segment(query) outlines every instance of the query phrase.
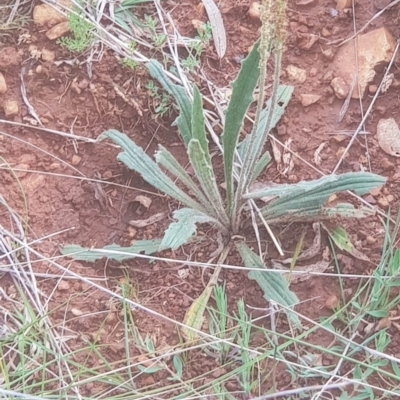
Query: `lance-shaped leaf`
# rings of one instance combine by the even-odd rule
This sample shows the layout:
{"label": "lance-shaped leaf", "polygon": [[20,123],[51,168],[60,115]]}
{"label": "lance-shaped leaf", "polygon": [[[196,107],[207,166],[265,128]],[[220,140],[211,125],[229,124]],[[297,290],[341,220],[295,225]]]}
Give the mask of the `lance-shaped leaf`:
{"label": "lance-shaped leaf", "polygon": [[210,222],[219,223],[216,220],[198,211],[187,208],[177,210],[173,214],[173,216],[177,221],[170,224],[167,230],[166,230],[160,246],[160,251],[169,248],[175,250],[184,244],[188,242],[191,237],[196,233],[196,223],[205,223]]}
{"label": "lance-shaped leaf", "polygon": [[[293,306],[299,302],[297,296],[289,289],[288,282],[280,273],[267,270],[259,257],[244,243],[238,243],[237,247],[240,254],[246,267],[251,268],[265,269],[265,271],[251,270],[248,275],[250,279],[255,280],[264,292],[264,298],[268,301],[272,301],[289,308]],[[291,320],[294,323],[299,327],[301,327],[300,319],[293,313],[288,312],[288,316]]]}
{"label": "lance-shaped leaf", "polygon": [[208,142],[205,129],[204,116],[201,94],[196,86],[194,86],[193,93],[193,97],[192,116],[191,120],[192,126],[192,138],[198,140],[208,164],[212,167],[211,163],[211,159],[209,151]]}
{"label": "lance-shaped leaf", "polygon": [[[332,194],[348,190],[352,191],[359,195],[367,193],[375,187],[382,186],[385,182],[385,178],[378,175],[367,173],[347,173],[340,175],[334,175],[326,176],[314,181],[306,181],[291,185],[282,185],[285,187],[273,187],[265,191],[259,192],[268,192],[268,195],[277,195],[279,198],[270,202],[269,204],[261,209],[263,216],[268,220],[282,216],[289,213],[293,215],[300,212],[310,212],[322,206]],[[278,192],[282,189],[281,193]]]}
{"label": "lance-shaped leaf", "polygon": [[218,8],[214,1],[215,0],[202,0],[210,21],[212,29],[214,44],[218,55],[221,60],[225,54],[227,45],[226,42],[226,34],[221,13]]}
{"label": "lance-shaped leaf", "polygon": [[204,192],[211,204],[213,204],[218,215],[218,219],[227,229],[229,226],[229,221],[224,208],[221,196],[219,192],[214,173],[208,157],[206,156],[198,139],[192,139],[189,144],[188,149],[188,154],[190,162],[194,170],[198,180]]}
{"label": "lance-shaped leaf", "polygon": [[[294,86],[285,85],[281,85],[278,87],[277,98],[277,103],[274,108],[271,122],[270,126],[270,130],[276,127],[277,124],[283,115],[288,104],[292,96],[294,90]],[[256,144],[253,148],[257,150],[262,150],[260,147],[263,140],[263,136],[265,132],[269,110],[271,106],[271,99],[268,99],[266,103],[266,107],[261,113],[259,125],[256,132]],[[244,159],[247,149],[247,145],[249,142],[251,137],[251,133],[240,143],[239,147],[239,153],[242,159]]]}
{"label": "lance-shaped leaf", "polygon": [[[202,293],[192,304],[186,313],[183,323],[187,326],[182,327],[181,331],[186,341],[190,342],[197,339],[198,335],[193,329],[200,331],[204,321],[204,316],[205,310],[213,289],[213,285],[208,284]],[[218,276],[220,271],[220,267],[216,267],[218,268]]]}
{"label": "lance-shaped leaf", "polygon": [[[182,334],[187,341],[191,341],[197,338],[197,334],[192,329],[200,330],[203,324],[204,320],[204,313],[209,299],[212,293],[213,289],[217,284],[219,275],[221,270],[221,266],[217,266],[215,270],[208,283],[201,295],[194,301],[188,310],[185,316],[184,321],[185,326],[182,330]],[[229,246],[223,248],[223,249],[216,264],[220,265],[223,264],[230,250]]]}
{"label": "lance-shaped leaf", "polygon": [[80,261],[94,262],[102,258],[106,258],[121,262],[125,260],[134,258],[141,254],[149,255],[158,252],[161,243],[161,239],[155,239],[153,240],[137,240],[132,246],[126,247],[122,247],[116,244],[108,245],[100,249],[92,248],[84,248],[78,245],[67,245],[62,248],[60,252],[64,255]]}
{"label": "lance-shaped leaf", "polygon": [[304,181],[294,184],[277,185],[246,194],[243,198],[257,198],[275,196],[279,197],[279,199],[271,202],[267,207],[270,209],[276,209],[287,204],[292,205],[297,209],[300,208],[321,205],[333,194],[343,191],[350,190],[360,195],[368,192],[378,186],[382,186],[385,182],[385,178],[375,174],[359,172],[360,173],[347,173],[340,175],[328,175],[316,180],[308,181]]}
{"label": "lance-shaped leaf", "polygon": [[192,179],[189,175],[172,154],[166,149],[163,146],[159,145],[159,151],[156,153],[155,158],[158,164],[162,165],[164,167],[189,189],[204,208],[207,212],[207,214],[213,217],[217,217],[216,211],[213,206],[206,197],[202,191]]}
{"label": "lance-shaped leaf", "polygon": [[254,182],[258,177],[260,174],[266,167],[270,162],[271,160],[271,156],[269,152],[267,150],[258,161],[256,164],[251,177],[250,184]]}
{"label": "lance-shaped leaf", "polygon": [[259,69],[260,55],[258,51],[259,41],[254,46],[248,57],[244,60],[237,78],[232,85],[232,94],[226,114],[224,130],[222,137],[222,141],[224,152],[224,173],[226,182],[228,207],[230,210],[233,197],[233,167],[234,155],[238,140],[241,127],[242,127],[245,115],[249,107],[253,100],[253,93],[258,81],[260,73]]}
{"label": "lance-shaped leaf", "polygon": [[336,229],[332,231],[328,229],[325,225],[324,228],[328,233],[335,244],[340,250],[348,252],[356,258],[365,261],[370,261],[370,259],[363,253],[356,249],[351,240],[345,229],[341,227],[337,227]]}
{"label": "lance-shaped leaf", "polygon": [[350,218],[355,218],[360,219],[375,215],[375,211],[373,209],[365,207],[355,208],[352,204],[346,203],[341,203],[333,207],[322,207],[318,206],[305,209],[281,209],[277,211],[265,213],[264,218],[266,222],[270,224],[300,222],[311,222],[317,220],[327,220],[335,217]]}
{"label": "lance-shaped leaf", "polygon": [[162,86],[168,93],[174,97],[179,107],[180,113],[174,124],[178,126],[179,130],[186,147],[192,137],[191,122],[192,105],[190,99],[186,93],[184,87],[173,83],[171,81],[167,76],[161,64],[155,60],[150,60],[147,67],[151,76],[159,81]]}
{"label": "lance-shaped leaf", "polygon": [[171,179],[167,177],[154,161],[138,146],[126,135],[116,130],[108,130],[99,136],[99,140],[106,138],[110,139],[120,146],[124,151],[118,154],[118,160],[124,163],[129,168],[140,174],[144,180],[157,189],[177,200],[189,207],[202,211],[204,211],[203,207],[191,198],[176,185]]}

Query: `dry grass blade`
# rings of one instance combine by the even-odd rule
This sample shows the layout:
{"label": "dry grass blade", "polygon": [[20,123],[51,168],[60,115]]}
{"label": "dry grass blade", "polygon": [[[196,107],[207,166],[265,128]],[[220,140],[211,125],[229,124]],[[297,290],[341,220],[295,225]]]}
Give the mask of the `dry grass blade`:
{"label": "dry grass blade", "polygon": [[216,50],[219,57],[221,60],[224,56],[226,51],[227,46],[226,39],[226,34],[221,14],[218,8],[213,0],[202,0],[208,15],[212,28],[213,37]]}

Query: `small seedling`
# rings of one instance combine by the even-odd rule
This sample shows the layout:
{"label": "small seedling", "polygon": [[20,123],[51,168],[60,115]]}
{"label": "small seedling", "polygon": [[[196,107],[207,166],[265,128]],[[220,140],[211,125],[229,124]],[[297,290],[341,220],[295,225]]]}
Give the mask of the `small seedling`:
{"label": "small seedling", "polygon": [[147,28],[150,33],[150,38],[155,48],[161,48],[166,43],[167,37],[165,34],[161,33],[161,34],[157,32],[157,28],[158,20],[148,15],[144,15],[144,27]]}
{"label": "small seedling", "polygon": [[149,94],[153,101],[153,105],[155,113],[155,118],[162,117],[170,113],[171,109],[172,99],[167,93],[163,92],[160,95],[159,88],[155,85],[153,80],[151,80],[146,84],[146,88],[149,92]]}
{"label": "small seedling", "polygon": [[74,13],[70,13],[68,17],[68,24],[72,33],[72,37],[63,37],[58,39],[57,43],[66,48],[72,52],[80,53],[90,47],[94,41],[93,28],[92,24],[86,21],[83,15]]}
{"label": "small seedling", "polygon": [[200,65],[200,58],[204,50],[209,43],[212,37],[212,29],[211,24],[208,22],[202,24],[197,30],[198,34],[192,42],[188,48],[189,54],[186,58],[182,60],[182,66],[186,68],[187,70],[192,71]]}
{"label": "small seedling", "polygon": [[[120,60],[121,65],[128,68],[134,71],[139,64],[135,61],[132,59],[128,57],[124,57],[124,58]],[[128,48],[128,51],[132,56],[135,51],[136,51],[137,47],[137,43],[134,41],[130,41]]]}
{"label": "small seedling", "polygon": [[[235,338],[238,327],[228,332],[228,326],[233,324],[228,312],[228,303],[225,286],[216,285],[214,289],[214,297],[216,305],[216,310],[212,309],[209,310],[209,331],[212,336],[222,339]],[[212,350],[216,353],[221,362],[224,363],[231,348],[227,343],[222,342],[211,345]]]}

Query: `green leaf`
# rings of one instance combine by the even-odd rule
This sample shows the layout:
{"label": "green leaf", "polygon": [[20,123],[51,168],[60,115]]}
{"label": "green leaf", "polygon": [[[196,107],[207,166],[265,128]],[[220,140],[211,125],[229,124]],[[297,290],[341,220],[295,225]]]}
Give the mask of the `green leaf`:
{"label": "green leaf", "polygon": [[179,356],[175,355],[174,355],[173,359],[173,363],[175,370],[176,374],[180,380],[181,376],[182,378],[183,370],[183,365],[181,360]]}
{"label": "green leaf", "polygon": [[260,73],[259,69],[260,55],[258,51],[259,41],[257,41],[246,59],[242,63],[237,79],[232,83],[232,94],[226,114],[224,130],[222,137],[222,141],[224,152],[224,172],[227,188],[227,196],[228,208],[231,209],[233,196],[233,168],[234,154],[237,146],[240,130],[243,124],[245,115],[250,105],[253,101],[253,93],[258,81]]}
{"label": "green leaf", "polygon": [[266,206],[261,209],[263,216],[269,220],[279,218],[289,213],[294,214],[305,211],[310,210],[314,212],[326,202],[331,195],[342,191],[351,190],[358,194],[363,194],[368,192],[375,187],[385,184],[385,178],[374,174],[366,173],[348,173],[340,175],[333,175],[325,176],[317,180],[300,182],[296,184],[281,185],[268,188],[268,189],[250,193],[244,196],[246,198],[258,198],[277,195],[278,199],[272,201]]}
{"label": "green leaf", "polygon": [[345,251],[352,255],[358,259],[365,261],[370,261],[368,257],[364,254],[357,250],[352,243],[346,231],[341,227],[337,227],[332,233],[324,226],[325,230],[327,230],[331,238],[335,244],[340,250]]}
{"label": "green leaf", "polygon": [[[210,297],[212,293],[212,290],[214,285],[208,284],[200,296],[195,300],[187,311],[183,323],[187,326],[182,327],[181,331],[186,341],[190,342],[197,339],[198,334],[191,329],[201,330],[204,320],[204,315],[207,304]],[[220,266],[213,274],[220,271]]]}
{"label": "green leaf", "polygon": [[228,229],[229,225],[229,221],[224,208],[221,196],[219,192],[212,166],[209,161],[203,150],[199,140],[197,139],[192,139],[189,144],[188,149],[188,154],[190,162],[196,174],[198,180],[205,194],[210,202],[214,207],[218,215],[218,220]]}
{"label": "green leaf", "polygon": [[158,366],[152,366],[146,367],[142,365],[137,365],[137,369],[138,368],[140,372],[144,373],[151,374],[155,373],[161,370],[163,370],[163,368]]}
{"label": "green leaf", "polygon": [[[277,101],[275,105],[270,126],[270,130],[276,127],[277,124],[283,115],[285,111],[285,109],[291,98],[294,90],[294,86],[284,85],[280,85],[278,88],[277,97]],[[251,156],[253,157],[257,157],[257,153],[261,155],[262,148],[262,144],[264,140],[263,136],[265,132],[269,110],[271,106],[271,98],[266,103],[266,107],[261,113],[259,125],[256,131],[256,141],[253,147],[253,151],[256,153]],[[251,138],[251,133],[239,144],[239,154],[241,154],[242,161],[244,159],[247,151],[248,151],[247,146]]]}
{"label": "green leaf", "polygon": [[254,182],[258,177],[260,174],[266,167],[270,162],[271,160],[271,156],[269,152],[267,150],[258,161],[256,164],[251,177],[250,184]]}
{"label": "green leaf", "polygon": [[[268,216],[265,216],[266,222],[271,224],[289,222],[287,223],[296,222],[305,222],[314,221],[316,218],[320,220],[327,220],[335,217],[350,218],[358,218],[356,219],[364,218],[375,215],[375,210],[365,207],[355,208],[352,204],[346,203],[341,203],[333,207],[329,207],[313,206],[308,208],[296,209],[291,208],[287,210],[280,209],[278,212],[273,212],[269,210]],[[266,210],[268,207],[265,207]]]}
{"label": "green leaf", "polygon": [[294,199],[303,200],[304,196],[312,200],[317,200],[318,204],[323,204],[330,195],[343,191],[350,190],[360,195],[367,193],[372,189],[385,183],[385,178],[375,174],[360,172],[351,172],[339,175],[327,175],[315,180],[307,181],[303,181],[293,184],[286,184],[270,186],[264,190],[259,190],[245,195],[244,198],[258,198],[272,196],[276,196],[282,199]]}
{"label": "green leaf", "polygon": [[[152,240],[136,240],[133,245],[125,248],[115,244],[105,246],[101,249],[91,248],[84,248],[78,245],[66,245],[59,251],[64,255],[80,261],[94,262],[102,258],[106,258],[121,262],[125,260],[134,258],[141,254],[149,255],[157,252],[158,251],[162,241],[161,239],[156,239]],[[117,254],[119,253],[125,253],[123,254]]]}
{"label": "green leaf", "polygon": [[178,126],[179,131],[186,146],[188,146],[189,142],[192,137],[191,122],[192,106],[191,101],[186,92],[184,87],[179,85],[173,84],[167,76],[161,64],[155,60],[150,60],[147,65],[150,74],[153,78],[157,79],[162,86],[169,94],[173,96],[178,104],[180,114],[174,124]]}
{"label": "green leaf", "polygon": [[204,208],[207,212],[207,214],[215,218],[217,217],[216,211],[213,206],[209,201],[201,190],[191,178],[189,175],[170,152],[166,149],[163,146],[159,145],[159,150],[155,156],[156,162],[164,167],[189,189]]}
{"label": "green leaf", "polygon": [[367,311],[367,314],[373,317],[378,319],[385,318],[389,315],[388,314],[386,311],[382,310],[374,310],[370,311]]}
{"label": "green leaf", "polygon": [[[263,271],[251,270],[248,275],[250,279],[255,280],[264,292],[264,298],[268,301],[272,301],[289,308],[300,302],[297,297],[289,288],[287,280],[279,273],[266,269]],[[237,247],[246,267],[251,268],[265,268],[265,267],[261,259],[244,243],[238,243]],[[288,313],[288,316],[292,322],[296,324],[296,326],[301,327],[300,319],[293,313]]]}
{"label": "green leaf", "polygon": [[194,84],[193,92],[193,96],[192,117],[191,121],[192,125],[192,138],[198,140],[207,160],[208,164],[211,165],[211,159],[209,151],[208,142],[205,129],[204,122],[204,115],[201,95],[197,87]]}
{"label": "green leaf", "polygon": [[172,214],[177,221],[170,224],[167,230],[166,230],[160,246],[160,251],[169,248],[175,250],[188,241],[196,232],[196,223],[218,222],[212,218],[198,211],[187,208],[177,210]]}
{"label": "green leaf", "polygon": [[171,179],[167,177],[152,159],[138,146],[124,134],[116,130],[111,129],[99,136],[99,141],[107,137],[122,147],[124,151],[117,156],[118,160],[124,163],[129,168],[140,174],[144,180],[157,189],[177,200],[189,207],[197,210],[204,211],[203,207],[191,198],[177,186]]}

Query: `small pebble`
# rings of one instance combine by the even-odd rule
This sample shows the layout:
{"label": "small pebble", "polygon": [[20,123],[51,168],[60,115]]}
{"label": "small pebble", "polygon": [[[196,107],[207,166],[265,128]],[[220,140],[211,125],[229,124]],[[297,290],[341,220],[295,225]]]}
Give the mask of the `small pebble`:
{"label": "small pebble", "polygon": [[81,310],[74,308],[73,309],[72,307],[71,312],[74,316],[82,316],[84,314]]}
{"label": "small pebble", "polygon": [[286,134],[287,133],[287,129],[286,125],[279,125],[277,128],[278,135],[281,136]]}
{"label": "small pebble", "polygon": [[75,154],[72,156],[71,163],[74,166],[80,165],[78,164],[80,163],[82,158],[79,156]]}
{"label": "small pebble", "polygon": [[369,194],[375,197],[379,196],[381,192],[382,188],[381,185],[380,187],[376,187],[370,190]]}
{"label": "small pebble", "polygon": [[378,88],[376,85],[370,85],[368,89],[369,93],[371,94],[375,94]]}
{"label": "small pebble", "polygon": [[372,236],[368,236],[367,235],[366,240],[368,244],[372,244],[376,242],[376,239]]}
{"label": "small pebble", "polygon": [[58,283],[57,288],[58,290],[62,291],[66,291],[70,289],[70,286],[68,282],[63,280],[62,280]]}
{"label": "small pebble", "polygon": [[336,309],[339,303],[339,301],[336,295],[331,295],[326,299],[325,303],[325,307],[332,310]]}
{"label": "small pebble", "polygon": [[389,202],[387,198],[388,197],[382,196],[384,197],[379,198],[377,202],[379,206],[383,208],[387,208],[389,206]]}

